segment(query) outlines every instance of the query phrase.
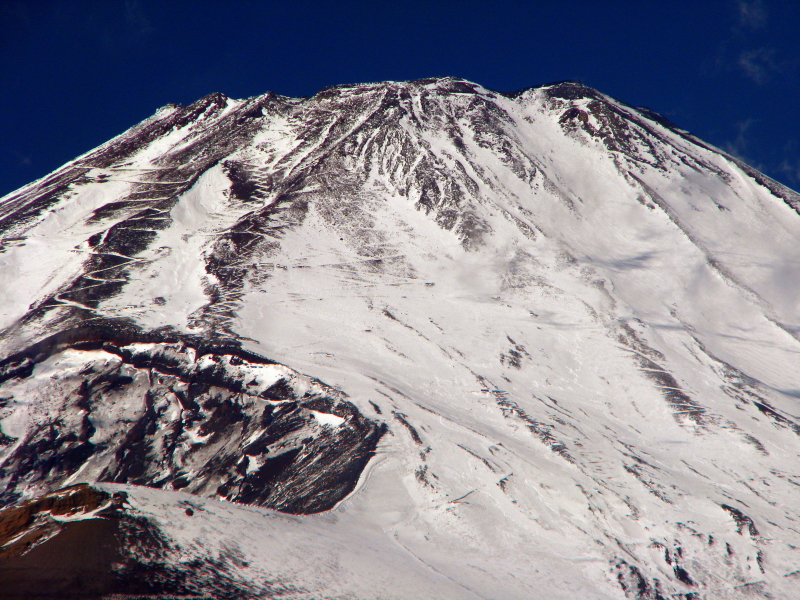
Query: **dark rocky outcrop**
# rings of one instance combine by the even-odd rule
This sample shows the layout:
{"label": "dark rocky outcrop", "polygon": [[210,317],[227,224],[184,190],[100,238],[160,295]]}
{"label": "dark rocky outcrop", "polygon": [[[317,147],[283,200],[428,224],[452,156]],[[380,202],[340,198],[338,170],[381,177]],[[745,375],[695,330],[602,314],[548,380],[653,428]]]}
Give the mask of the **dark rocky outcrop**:
{"label": "dark rocky outcrop", "polygon": [[[386,427],[365,417],[337,390],[230,344],[197,348],[185,342],[133,342],[129,337],[114,341],[96,331],[96,337],[61,336],[62,342],[51,340],[0,363],[6,381],[21,384],[27,399],[45,397],[59,405],[55,411],[32,425],[23,440],[9,439],[0,473],[4,489],[0,494],[3,504],[62,486],[69,481],[107,481],[182,490],[297,513],[316,512],[329,509],[352,491]],[[70,362],[54,380],[33,378],[35,366],[47,360],[55,364],[70,352]]]}

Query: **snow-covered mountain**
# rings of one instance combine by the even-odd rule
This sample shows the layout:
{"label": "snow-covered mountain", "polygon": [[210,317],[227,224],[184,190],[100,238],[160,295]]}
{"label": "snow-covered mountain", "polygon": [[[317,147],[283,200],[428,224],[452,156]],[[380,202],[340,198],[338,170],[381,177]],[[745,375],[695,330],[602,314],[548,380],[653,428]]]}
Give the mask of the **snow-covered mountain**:
{"label": "snow-covered mountain", "polygon": [[575,82],[563,82],[503,95],[458,78],[329,87],[308,99],[269,94],[240,101],[214,93],[187,107],[167,106],[138,126],[0,201],[0,503],[0,585],[12,594],[180,594],[219,598],[739,599],[800,598],[800,196],[646,109],[631,107]]}

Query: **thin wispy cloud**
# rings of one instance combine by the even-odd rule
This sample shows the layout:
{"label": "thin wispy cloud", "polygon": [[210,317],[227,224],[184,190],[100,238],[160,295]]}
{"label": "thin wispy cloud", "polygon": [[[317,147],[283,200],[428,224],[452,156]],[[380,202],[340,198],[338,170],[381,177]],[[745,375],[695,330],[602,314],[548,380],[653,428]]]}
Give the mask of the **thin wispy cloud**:
{"label": "thin wispy cloud", "polygon": [[766,47],[757,48],[757,49],[744,51],[740,54],[737,65],[749,79],[760,85],[769,80],[772,75],[782,71],[782,65],[776,62],[775,58],[776,52],[774,48]]}
{"label": "thin wispy cloud", "polygon": [[770,18],[763,0],[739,0],[731,4],[736,12],[732,16],[735,20],[732,25],[730,37],[721,43],[716,62],[717,71],[736,70],[752,82],[759,86],[791,75],[800,63],[800,55],[794,52],[787,52],[787,47],[782,41],[769,37],[770,31],[775,29],[774,24],[768,28]]}
{"label": "thin wispy cloud", "polygon": [[0,168],[6,168],[10,170],[28,172],[28,170],[34,163],[32,156],[26,153],[10,148],[0,148]]}
{"label": "thin wispy cloud", "polygon": [[800,184],[800,158],[794,157],[784,159],[777,170],[787,176],[789,180],[796,184]]}
{"label": "thin wispy cloud", "polygon": [[761,0],[751,0],[753,1],[740,0],[738,3],[739,25],[744,28],[751,29],[757,29],[765,27],[768,19],[767,12]]}
{"label": "thin wispy cloud", "polygon": [[749,144],[749,132],[753,126],[759,121],[753,118],[749,118],[735,123],[736,136],[732,141],[728,141],[722,144],[722,149],[729,154],[749,164],[759,170],[764,170],[763,165],[754,163],[746,154]]}

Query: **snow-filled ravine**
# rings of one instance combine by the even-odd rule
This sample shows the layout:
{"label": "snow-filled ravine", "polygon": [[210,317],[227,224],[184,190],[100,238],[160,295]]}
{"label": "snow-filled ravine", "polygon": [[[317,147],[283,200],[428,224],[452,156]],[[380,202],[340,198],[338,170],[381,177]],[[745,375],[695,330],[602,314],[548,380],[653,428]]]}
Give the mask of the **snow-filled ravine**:
{"label": "snow-filled ravine", "polygon": [[[227,598],[717,599],[800,598],[800,195],[656,115],[569,81],[502,95],[458,78],[330,87],[302,100],[271,93],[239,101],[215,93],[187,107],[169,105],[138,126],[0,201],[0,505],[18,511],[57,489],[89,482],[100,496],[126,498],[111,518],[91,504],[82,520],[120,519],[114,540],[162,585],[150,591]],[[84,531],[37,508],[48,529],[0,565],[0,584],[17,562]]]}

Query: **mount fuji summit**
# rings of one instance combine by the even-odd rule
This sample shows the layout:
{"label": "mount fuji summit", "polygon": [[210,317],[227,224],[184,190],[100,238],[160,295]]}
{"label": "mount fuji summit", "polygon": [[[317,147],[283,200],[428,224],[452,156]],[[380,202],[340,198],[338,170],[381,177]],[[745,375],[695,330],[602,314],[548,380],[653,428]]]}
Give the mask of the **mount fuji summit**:
{"label": "mount fuji summit", "polygon": [[215,93],[187,106],[167,105],[142,123],[37,181],[0,199],[0,597],[12,599],[204,598],[208,599],[723,600],[800,598],[800,195],[647,109],[629,106],[577,82],[561,82],[503,94],[455,77],[419,80],[329,87],[306,99],[269,93],[240,101]]}

